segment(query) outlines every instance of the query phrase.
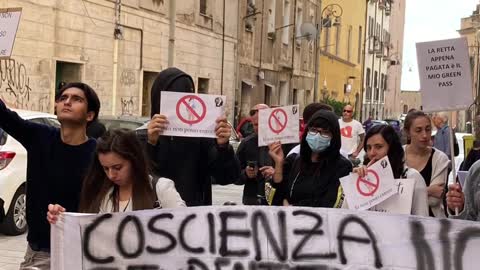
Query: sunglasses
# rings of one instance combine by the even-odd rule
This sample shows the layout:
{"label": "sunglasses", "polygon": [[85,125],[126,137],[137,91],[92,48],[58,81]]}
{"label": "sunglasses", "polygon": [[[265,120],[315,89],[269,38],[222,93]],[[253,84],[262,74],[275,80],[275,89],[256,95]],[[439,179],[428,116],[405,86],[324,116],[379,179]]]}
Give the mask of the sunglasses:
{"label": "sunglasses", "polygon": [[343,110],[343,112],[352,113],[352,110]]}
{"label": "sunglasses", "polygon": [[258,111],[258,109],[252,109],[254,110],[250,110],[249,114],[251,117],[255,115]]}

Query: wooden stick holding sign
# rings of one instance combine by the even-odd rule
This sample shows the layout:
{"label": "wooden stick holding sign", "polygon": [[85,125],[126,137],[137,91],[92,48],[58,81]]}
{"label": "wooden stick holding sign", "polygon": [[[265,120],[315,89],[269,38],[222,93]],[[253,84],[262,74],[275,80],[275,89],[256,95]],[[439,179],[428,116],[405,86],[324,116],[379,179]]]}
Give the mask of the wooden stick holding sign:
{"label": "wooden stick holding sign", "polygon": [[0,9],[0,59],[8,59],[12,55],[13,47],[21,16],[22,8],[8,8],[6,9]]}

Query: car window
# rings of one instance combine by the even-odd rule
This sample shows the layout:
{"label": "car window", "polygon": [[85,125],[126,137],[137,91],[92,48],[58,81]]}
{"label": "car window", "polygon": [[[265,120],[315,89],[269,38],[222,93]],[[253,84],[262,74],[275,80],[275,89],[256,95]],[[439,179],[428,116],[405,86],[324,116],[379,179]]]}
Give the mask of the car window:
{"label": "car window", "polygon": [[60,128],[60,123],[57,119],[53,118],[44,118],[44,120],[47,124],[47,125],[55,127]]}
{"label": "car window", "polygon": [[129,121],[117,120],[106,120],[104,119],[100,121],[105,125],[105,126],[107,130],[122,128],[128,129],[130,130],[134,130],[142,126],[142,123],[133,122]]}
{"label": "car window", "polygon": [[31,118],[33,119],[29,119],[28,121],[33,122],[39,124],[45,125],[47,123],[41,118]]}
{"label": "car window", "polygon": [[0,145],[5,145],[7,138],[8,135],[7,134],[4,130],[0,128]]}

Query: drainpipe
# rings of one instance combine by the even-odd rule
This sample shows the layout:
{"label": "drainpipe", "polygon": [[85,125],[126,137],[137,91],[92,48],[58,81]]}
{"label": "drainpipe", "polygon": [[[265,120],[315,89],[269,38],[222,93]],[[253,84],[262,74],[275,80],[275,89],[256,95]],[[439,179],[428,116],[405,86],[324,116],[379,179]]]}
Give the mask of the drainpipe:
{"label": "drainpipe", "polygon": [[120,20],[121,4],[121,0],[116,0],[115,5],[115,23],[114,40],[113,63],[113,71],[112,96],[112,115],[116,115],[117,86],[118,70],[118,50],[119,36],[116,36],[121,34],[121,29],[119,29]]}
{"label": "drainpipe", "polygon": [[220,94],[223,95],[224,77],[224,63],[225,45],[225,3],[226,5],[225,0],[223,0],[223,14],[222,33],[222,55],[221,60],[222,58],[221,69],[221,81]]}
{"label": "drainpipe", "polygon": [[176,0],[170,0],[169,3],[169,34],[168,55],[168,67],[173,67],[174,65],[175,43],[176,13]]}

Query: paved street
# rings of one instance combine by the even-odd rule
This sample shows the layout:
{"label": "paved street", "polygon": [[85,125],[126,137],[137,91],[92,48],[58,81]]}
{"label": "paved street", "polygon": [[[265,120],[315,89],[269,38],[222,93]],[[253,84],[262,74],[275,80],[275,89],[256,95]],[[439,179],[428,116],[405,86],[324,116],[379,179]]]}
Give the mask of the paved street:
{"label": "paved street", "polygon": [[[23,259],[26,247],[26,235],[27,234],[13,237],[0,234],[0,270],[9,270],[18,269],[20,263]],[[241,198],[243,186],[227,185],[229,186],[221,186],[215,185],[213,188],[213,205],[221,205],[227,201],[232,201],[241,204]]]}

